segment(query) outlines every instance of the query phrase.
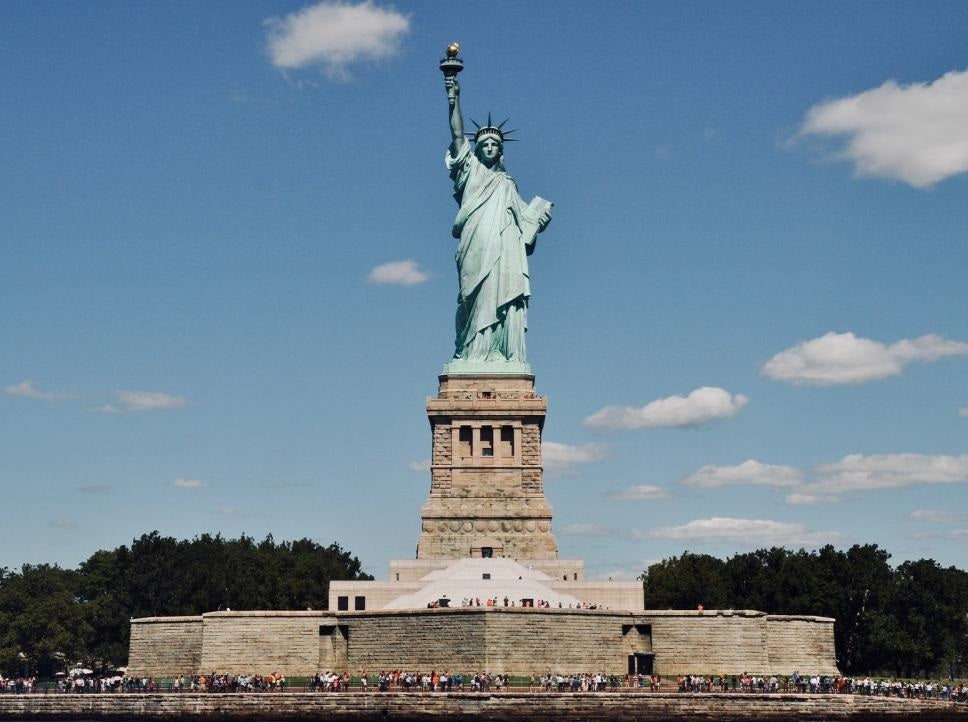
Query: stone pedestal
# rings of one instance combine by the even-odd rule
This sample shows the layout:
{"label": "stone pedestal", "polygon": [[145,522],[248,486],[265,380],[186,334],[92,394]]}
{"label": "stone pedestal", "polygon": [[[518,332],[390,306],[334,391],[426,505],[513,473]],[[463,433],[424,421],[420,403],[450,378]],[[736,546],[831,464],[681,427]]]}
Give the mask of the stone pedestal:
{"label": "stone pedestal", "polygon": [[417,548],[417,559],[454,559],[485,556],[506,557],[521,560],[556,560],[558,547],[551,531],[552,510],[544,495],[542,478],[541,435],[548,402],[534,392],[534,376],[526,374],[446,374],[439,377],[439,396],[427,400],[427,411],[432,433],[431,492],[421,511],[422,529]]}

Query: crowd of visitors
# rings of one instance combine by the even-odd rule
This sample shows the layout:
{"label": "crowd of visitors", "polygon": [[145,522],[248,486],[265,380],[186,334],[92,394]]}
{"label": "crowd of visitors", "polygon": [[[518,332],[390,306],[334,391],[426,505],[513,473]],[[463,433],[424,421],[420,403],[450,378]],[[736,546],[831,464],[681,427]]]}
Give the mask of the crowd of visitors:
{"label": "crowd of visitors", "polygon": [[[543,608],[549,609],[553,607],[557,608],[580,609],[608,609],[608,607],[592,603],[584,602],[570,603],[566,605],[559,601],[554,606],[550,601],[539,599],[535,600],[526,598],[515,600],[505,596],[502,601],[499,597],[487,598],[482,600],[478,597],[465,597],[460,600],[459,607],[497,607],[501,606],[508,607]],[[427,608],[450,607],[450,599],[436,599],[427,603]]]}
{"label": "crowd of visitors", "polygon": [[[802,675],[797,670],[788,676],[726,675],[685,675],[664,681],[660,675],[627,674],[623,677],[601,673],[548,673],[513,680],[515,691],[541,692],[549,693],[611,692],[756,693],[854,694],[968,703],[968,683],[840,676]],[[286,692],[287,679],[280,673],[231,675],[214,673],[207,675],[182,676],[160,680],[149,677],[137,678],[117,675],[105,676],[92,675],[61,678],[51,683],[39,683],[35,677],[0,678],[0,693],[30,694],[55,692],[80,694],[91,693],[202,692],[216,693]],[[317,674],[295,687],[293,691],[328,692],[505,692],[513,687],[509,675],[484,672],[468,674],[446,672],[382,671],[373,675],[362,669],[355,677],[347,671]]]}
{"label": "crowd of visitors", "polygon": [[934,681],[874,679],[867,677],[862,679],[846,676],[801,675],[797,670],[789,676],[777,677],[776,675],[765,677],[747,674],[728,676],[681,676],[677,678],[678,692],[730,692],[838,694],[856,694],[890,696],[915,699],[936,699],[968,702],[968,687],[965,682],[959,683]]}
{"label": "crowd of visitors", "polygon": [[6,679],[0,674],[0,693],[7,692],[11,693],[24,694],[33,693],[36,683],[36,677],[22,677]]}

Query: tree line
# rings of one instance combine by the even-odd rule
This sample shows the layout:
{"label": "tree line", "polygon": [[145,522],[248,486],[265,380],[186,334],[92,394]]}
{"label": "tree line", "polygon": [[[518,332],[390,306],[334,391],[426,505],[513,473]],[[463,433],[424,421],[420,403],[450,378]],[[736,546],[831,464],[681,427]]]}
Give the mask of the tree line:
{"label": "tree line", "polygon": [[245,535],[233,540],[206,534],[187,540],[163,537],[156,530],[112,551],[99,550],[73,570],[49,564],[25,565],[18,571],[0,568],[0,671],[6,676],[36,674],[47,678],[77,662],[101,672],[127,664],[130,618],[153,616],[192,615],[229,608],[254,610],[327,609],[330,580],[369,580],[358,559],[335,543],[325,547],[309,539],[276,543],[271,535],[259,542]]}
{"label": "tree line", "polygon": [[840,551],[829,545],[812,552],[774,547],[736,555],[725,559],[687,552],[651,565],[643,575],[647,608],[656,608],[756,609],[767,613],[816,615],[836,618],[834,632],[838,669],[850,675],[891,674],[898,676],[958,678],[968,672],[968,573],[953,566],[945,567],[930,559],[903,562],[895,568],[889,564],[890,553],[871,543]]}
{"label": "tree line", "polygon": [[[17,572],[0,567],[0,672],[7,676],[35,673],[48,678],[74,662],[101,671],[126,664],[131,617],[190,615],[223,609],[327,609],[329,580],[368,579],[359,560],[335,543],[325,547],[309,539],[276,543],[271,535],[259,542],[244,535],[236,540],[205,534],[186,541],[163,537],[156,530],[114,550],[97,552],[73,570],[47,564],[25,565]],[[890,566],[890,553],[871,543],[840,551],[829,545],[812,552],[773,547],[723,558],[687,552],[652,565],[642,576],[648,608],[754,609],[777,614],[804,614],[833,617],[837,664],[844,673],[958,677],[968,672],[968,572],[925,559]]]}

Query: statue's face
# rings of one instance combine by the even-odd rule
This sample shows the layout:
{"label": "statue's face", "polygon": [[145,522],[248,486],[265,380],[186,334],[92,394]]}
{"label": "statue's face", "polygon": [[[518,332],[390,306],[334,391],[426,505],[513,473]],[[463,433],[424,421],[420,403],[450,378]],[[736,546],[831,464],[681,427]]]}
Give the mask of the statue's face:
{"label": "statue's face", "polygon": [[485,138],[477,145],[477,154],[479,159],[486,166],[490,168],[498,162],[502,154],[502,148],[500,143],[496,140],[492,138]]}

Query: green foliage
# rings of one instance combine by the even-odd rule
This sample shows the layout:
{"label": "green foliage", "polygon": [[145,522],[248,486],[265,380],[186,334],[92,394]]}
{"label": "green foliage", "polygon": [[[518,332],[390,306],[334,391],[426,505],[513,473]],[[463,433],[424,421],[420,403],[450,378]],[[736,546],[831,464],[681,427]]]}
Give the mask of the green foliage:
{"label": "green foliage", "polygon": [[836,618],[834,633],[838,665],[845,673],[862,674],[882,672],[911,677],[933,675],[954,678],[968,670],[968,573],[953,567],[943,568],[931,559],[906,562],[892,570],[889,553],[869,543],[841,551],[829,545],[812,552],[774,547],[736,555],[725,560],[688,552],[652,565],[643,575],[647,605],[651,608],[720,608],[753,609],[779,614],[807,614]]}
{"label": "green foliage", "polygon": [[367,579],[357,558],[334,543],[326,547],[308,539],[276,543],[270,535],[258,543],[243,534],[238,540],[204,534],[189,541],[162,537],[156,530],[116,549],[98,551],[72,571],[49,565],[24,565],[19,573],[0,567],[0,671],[6,675],[36,673],[48,678],[74,661],[100,671],[126,663],[131,617],[187,615],[228,608],[256,610],[326,608],[330,580]]}
{"label": "green foliage", "polygon": [[0,665],[9,670],[37,669],[41,674],[51,674],[59,667],[63,667],[62,659],[79,655],[83,650],[83,640],[90,632],[83,610],[77,602],[79,579],[77,572],[48,565],[23,565],[21,572],[5,575],[0,586]]}

